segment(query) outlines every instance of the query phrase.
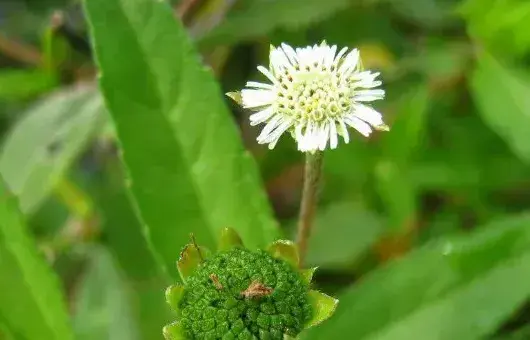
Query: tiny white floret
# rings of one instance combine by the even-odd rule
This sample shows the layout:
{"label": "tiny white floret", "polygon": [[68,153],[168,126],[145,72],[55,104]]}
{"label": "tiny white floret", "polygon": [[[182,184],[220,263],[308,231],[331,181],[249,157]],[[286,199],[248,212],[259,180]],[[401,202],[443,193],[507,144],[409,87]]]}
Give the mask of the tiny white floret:
{"label": "tiny white floret", "polygon": [[227,94],[244,107],[254,112],[250,116],[250,125],[265,125],[257,138],[258,143],[267,144],[272,150],[284,132],[289,131],[297,143],[299,151],[314,152],[328,148],[335,149],[338,145],[338,136],[341,135],[346,144],[350,140],[347,127],[352,127],[367,138],[375,130],[389,131],[380,113],[369,106],[369,102],[384,98],[385,92],[378,88],[383,83],[377,79],[379,72],[363,71],[358,49],[349,50],[344,48],[337,52],[337,45],[330,46],[323,42],[323,44],[294,49],[285,43],[278,48],[271,46],[269,69],[258,65],[258,69],[271,83],[264,83],[249,81],[240,93]]}

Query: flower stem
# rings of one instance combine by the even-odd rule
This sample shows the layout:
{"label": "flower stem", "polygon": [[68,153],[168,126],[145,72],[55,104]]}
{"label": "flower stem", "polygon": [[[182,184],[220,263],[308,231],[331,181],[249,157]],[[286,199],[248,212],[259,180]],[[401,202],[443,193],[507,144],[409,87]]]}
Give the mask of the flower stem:
{"label": "flower stem", "polygon": [[300,267],[304,264],[307,252],[308,243],[310,236],[312,226],[318,198],[318,191],[322,170],[323,153],[318,151],[314,153],[307,152],[306,156],[302,197],[299,215],[297,235],[297,241],[299,252],[299,263]]}

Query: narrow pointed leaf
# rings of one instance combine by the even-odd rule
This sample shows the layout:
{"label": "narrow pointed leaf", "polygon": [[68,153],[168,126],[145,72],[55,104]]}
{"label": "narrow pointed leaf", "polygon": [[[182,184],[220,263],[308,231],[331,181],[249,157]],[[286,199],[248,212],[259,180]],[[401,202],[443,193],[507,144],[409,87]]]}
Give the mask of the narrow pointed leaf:
{"label": "narrow pointed leaf", "polygon": [[237,103],[237,104],[242,105],[242,99],[241,92],[239,91],[235,92],[230,92],[226,93],[226,95]]}
{"label": "narrow pointed leaf", "polygon": [[240,237],[234,229],[230,228],[226,228],[222,230],[218,248],[219,251],[224,251],[229,250],[235,247],[243,247],[243,245],[242,241]]}
{"label": "narrow pointed leaf", "polygon": [[286,240],[277,240],[270,245],[266,250],[274,257],[281,259],[290,263],[293,267],[297,268],[299,264],[299,256],[297,247],[292,241]]}
{"label": "narrow pointed leaf", "polygon": [[100,94],[91,87],[83,87],[55,93],[33,105],[16,124],[4,142],[0,156],[0,171],[10,190],[18,197],[21,210],[25,213],[33,213],[38,209],[59,181],[62,176],[91,139],[95,136],[94,132],[106,119],[103,102]]}
{"label": "narrow pointed leaf", "polygon": [[167,272],[175,276],[174,263],[178,255],[175,245],[184,243],[191,231],[203,245],[213,246],[223,227],[232,226],[250,248],[262,247],[278,237],[279,232],[262,187],[254,160],[244,149],[237,129],[224,101],[224,97],[210,72],[202,65],[184,28],[175,17],[168,1],[138,0],[85,0],[84,4],[90,27],[91,36],[101,74],[100,85],[112,118],[130,180],[129,190],[142,220],[154,251]]}
{"label": "narrow pointed leaf", "polygon": [[438,340],[465,339],[486,339],[530,297],[530,214],[501,219],[478,228],[474,233],[440,239],[430,243],[402,258],[370,274],[339,297],[341,303],[334,316],[327,322],[307,332],[307,339],[334,339],[346,334],[353,339],[383,339],[387,340],[431,339],[434,334]]}
{"label": "narrow pointed leaf", "polygon": [[314,274],[317,269],[317,267],[313,267],[315,268],[304,269],[300,270],[300,272],[304,280],[307,284],[311,284],[312,279]]}
{"label": "narrow pointed leaf", "polygon": [[178,322],[174,322],[174,323],[168,325],[163,328],[163,334],[166,340],[184,340],[186,339],[184,335],[181,327],[179,323]]}
{"label": "narrow pointed leaf", "polygon": [[137,300],[131,298],[131,288],[108,250],[100,246],[94,246],[87,249],[87,261],[83,275],[75,290],[75,302],[73,310],[72,322],[75,334],[75,340],[113,339],[120,340],[139,339],[139,325],[134,308]]}
{"label": "narrow pointed leaf", "polygon": [[193,274],[193,273],[204,260],[212,254],[207,248],[201,246],[197,247],[192,244],[188,244],[181,253],[179,259],[177,263],[178,271],[183,282],[186,282],[186,278]]}
{"label": "narrow pointed leaf", "polygon": [[315,290],[311,290],[309,293],[309,301],[313,309],[313,316],[311,320],[306,324],[306,328],[314,326],[322,322],[330,317],[334,313],[339,301],[336,299],[325,294]]}
{"label": "narrow pointed leaf", "polygon": [[7,191],[2,181],[0,179],[0,324],[10,332],[15,335],[17,339],[38,339],[61,340],[74,339],[60,286],[59,281],[37,249],[35,243],[30,237],[23,222],[13,195]]}
{"label": "narrow pointed leaf", "polygon": [[510,68],[498,62],[493,56],[483,53],[479,57],[476,68],[470,79],[471,92],[480,114],[485,123],[495,132],[499,135],[519,158],[527,163],[530,163],[530,97],[526,94],[530,93],[530,82],[528,77],[520,70]]}
{"label": "narrow pointed leaf", "polygon": [[166,290],[165,294],[167,303],[168,303],[175,312],[177,312],[179,308],[179,303],[181,299],[184,292],[184,287],[180,285],[173,285],[169,287]]}
{"label": "narrow pointed leaf", "polygon": [[334,13],[347,8],[350,4],[349,0],[300,0],[296,1],[274,0],[266,1],[248,1],[236,11],[231,12],[225,20],[219,25],[205,35],[199,42],[204,45],[221,44],[229,44],[254,37],[265,36],[272,31],[278,28],[294,28],[299,29],[305,25],[326,18]]}

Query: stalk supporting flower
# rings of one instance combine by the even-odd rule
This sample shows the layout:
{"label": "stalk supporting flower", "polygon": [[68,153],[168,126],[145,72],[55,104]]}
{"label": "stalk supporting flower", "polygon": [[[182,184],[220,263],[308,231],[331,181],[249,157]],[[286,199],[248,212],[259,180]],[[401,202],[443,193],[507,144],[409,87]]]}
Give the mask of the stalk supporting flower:
{"label": "stalk supporting flower", "polygon": [[299,259],[301,267],[304,263],[307,252],[308,243],[310,236],[318,198],[318,192],[322,169],[323,154],[320,152],[311,153],[307,152],[306,157],[304,175],[304,183],[300,208],[297,232],[297,241],[300,259]]}
{"label": "stalk supporting flower", "polygon": [[348,53],[348,48],[344,48],[337,52],[337,45],[329,46],[324,42],[319,45],[293,49],[290,45],[282,44],[278,48],[271,46],[269,69],[258,65],[258,70],[266,76],[271,83],[247,82],[246,87],[240,92],[227,94],[245,108],[255,111],[250,117],[250,125],[265,124],[257,139],[258,143],[267,144],[272,150],[284,132],[290,132],[297,144],[299,150],[305,152],[323,151],[327,148],[335,149],[338,145],[338,136],[342,136],[345,143],[349,143],[350,137],[346,127],[351,127],[367,137],[375,130],[388,130],[382,119],[381,114],[369,106],[369,102],[384,98],[385,91],[377,88],[383,83],[376,79],[380,73],[363,70],[358,49],[353,49]]}

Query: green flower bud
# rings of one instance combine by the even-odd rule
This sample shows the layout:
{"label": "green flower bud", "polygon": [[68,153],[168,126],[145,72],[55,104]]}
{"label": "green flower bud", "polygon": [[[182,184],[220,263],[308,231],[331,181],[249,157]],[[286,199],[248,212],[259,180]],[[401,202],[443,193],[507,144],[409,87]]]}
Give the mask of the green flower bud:
{"label": "green flower bud", "polygon": [[234,231],[228,229],[223,232],[220,244],[220,252],[211,256],[206,249],[193,244],[185,247],[177,264],[185,286],[170,286],[166,292],[166,299],[179,316],[178,321],[164,327],[165,339],[275,339],[282,340],[287,337],[296,337],[303,329],[319,323],[331,315],[337,304],[336,300],[319,292],[310,290],[310,282],[314,269],[302,270],[297,269],[298,254],[294,245],[288,241],[277,241],[266,250],[251,251],[242,247],[241,241]]}

